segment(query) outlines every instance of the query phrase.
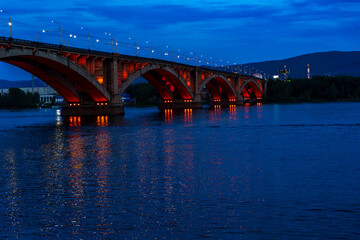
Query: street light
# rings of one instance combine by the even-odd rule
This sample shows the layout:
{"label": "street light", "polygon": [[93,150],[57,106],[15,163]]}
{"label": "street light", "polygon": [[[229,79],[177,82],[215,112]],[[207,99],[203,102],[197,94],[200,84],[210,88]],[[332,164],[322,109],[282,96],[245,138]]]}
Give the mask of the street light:
{"label": "street light", "polygon": [[[111,37],[112,52],[113,54],[114,52],[114,41],[113,37]],[[113,35],[111,33],[107,32],[105,32],[105,35],[111,36]],[[116,45],[115,43],[116,47],[116,53],[117,51],[117,41],[115,38]]]}
{"label": "street light", "polygon": [[61,46],[61,25],[57,22],[53,20],[51,22],[59,25],[59,42]]}
{"label": "street light", "polygon": [[9,22],[8,23],[10,31],[10,38],[12,38],[12,24],[11,19],[10,12],[4,10],[0,10],[0,12],[7,13],[9,16]]}
{"label": "street light", "polygon": [[[69,37],[72,38],[76,39],[77,37],[77,35],[73,34],[69,34]],[[69,39],[68,41],[68,48],[69,46]]]}
{"label": "street light", "polygon": [[[88,49],[91,50],[90,39],[90,34],[89,31],[87,35],[88,39]],[[85,30],[85,28],[83,27],[81,27],[81,30]]]}

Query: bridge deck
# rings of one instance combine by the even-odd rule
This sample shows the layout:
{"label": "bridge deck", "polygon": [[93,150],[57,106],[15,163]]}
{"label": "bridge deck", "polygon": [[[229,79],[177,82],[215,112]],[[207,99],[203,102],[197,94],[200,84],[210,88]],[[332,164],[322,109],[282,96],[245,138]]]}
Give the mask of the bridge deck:
{"label": "bridge deck", "polygon": [[98,57],[112,58],[114,57],[122,60],[149,63],[149,62],[160,65],[174,66],[183,69],[197,69],[204,72],[211,72],[215,74],[225,75],[230,76],[248,76],[244,75],[212,68],[208,68],[203,66],[196,66],[170,61],[152,58],[141,57],[108,52],[102,51],[92,50],[81,48],[72,47],[42,42],[19,39],[14,38],[0,37],[0,45],[8,45],[12,46],[33,48],[40,49],[48,50],[58,52],[66,52],[75,54],[88,55]]}

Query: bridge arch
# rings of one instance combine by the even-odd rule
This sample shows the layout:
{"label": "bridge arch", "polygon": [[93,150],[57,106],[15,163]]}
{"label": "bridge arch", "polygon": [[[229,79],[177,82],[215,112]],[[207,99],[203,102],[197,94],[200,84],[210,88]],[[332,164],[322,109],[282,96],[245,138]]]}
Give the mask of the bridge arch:
{"label": "bridge arch", "polygon": [[145,78],[158,92],[163,99],[164,100],[174,100],[174,95],[175,89],[179,93],[180,97],[185,100],[190,100],[194,98],[193,94],[191,90],[184,79],[173,69],[169,67],[165,66],[153,65],[147,65],[142,68],[129,76],[123,84],[120,89],[118,94],[122,94],[137,78],[141,76]]}
{"label": "bridge arch", "polygon": [[214,74],[209,77],[202,82],[199,86],[199,92],[206,86],[212,96],[214,100],[220,100],[223,95],[224,95],[229,99],[234,99],[236,98],[236,94],[235,90],[231,84],[225,77],[220,75]]}
{"label": "bridge arch", "polygon": [[248,98],[254,98],[261,99],[263,98],[263,94],[262,89],[259,85],[258,82],[252,79],[248,79],[250,80],[246,80],[240,87],[240,89],[239,93],[243,96],[244,99]]}
{"label": "bridge arch", "polygon": [[109,101],[111,97],[104,87],[95,80],[95,77],[88,73],[87,70],[61,55],[54,52],[38,50],[14,48],[15,49],[5,49],[0,51],[0,61],[5,62],[18,67],[34,75],[46,83],[58,92],[68,102],[80,102],[84,96],[84,93],[92,100],[96,102],[105,101]]}

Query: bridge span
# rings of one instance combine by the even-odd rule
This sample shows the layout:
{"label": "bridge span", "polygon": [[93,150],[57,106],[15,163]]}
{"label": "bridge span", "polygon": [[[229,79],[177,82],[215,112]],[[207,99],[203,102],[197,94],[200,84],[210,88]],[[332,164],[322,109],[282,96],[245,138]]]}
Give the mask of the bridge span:
{"label": "bridge span", "polygon": [[251,76],[211,69],[199,66],[194,66],[163,60],[125,55],[64,46],[18,39],[0,37],[0,60],[20,68],[32,74],[42,80],[58,92],[64,99],[61,112],[63,116],[90,115],[112,115],[123,114],[124,110],[121,95],[139,76],[145,78],[158,92],[161,97],[159,101],[159,108],[163,109],[190,108],[202,108],[201,92],[205,87],[210,94],[210,105],[239,105],[246,101],[260,101],[266,93],[267,81]]}

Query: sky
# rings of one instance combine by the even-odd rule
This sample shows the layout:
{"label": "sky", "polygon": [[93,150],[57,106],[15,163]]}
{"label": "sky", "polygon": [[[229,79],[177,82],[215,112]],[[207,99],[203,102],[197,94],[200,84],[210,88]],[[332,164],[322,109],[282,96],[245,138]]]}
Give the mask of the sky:
{"label": "sky", "polygon": [[[2,24],[2,34],[9,36],[8,17],[11,16],[13,37],[50,42],[59,43],[59,25],[62,30],[62,44],[88,48],[88,34],[90,34],[90,44],[92,49],[111,51],[127,54],[135,54],[135,44],[140,47],[138,54],[148,57],[153,47],[158,58],[164,58],[164,53],[172,51],[175,56],[188,56],[206,61],[213,65],[241,64],[262,61],[283,59],[309,53],[337,50],[342,51],[360,51],[360,0],[293,0],[283,1],[277,0],[241,1],[219,0],[202,0],[162,1],[158,0],[132,1],[102,1],[64,0],[60,1],[26,0],[19,0],[15,2],[3,1],[0,5],[0,24]],[[0,63],[0,79],[17,80],[31,79],[30,75],[4,63]],[[115,40],[118,44],[116,51],[114,45]],[[72,38],[69,34],[76,35],[77,39]]]}

